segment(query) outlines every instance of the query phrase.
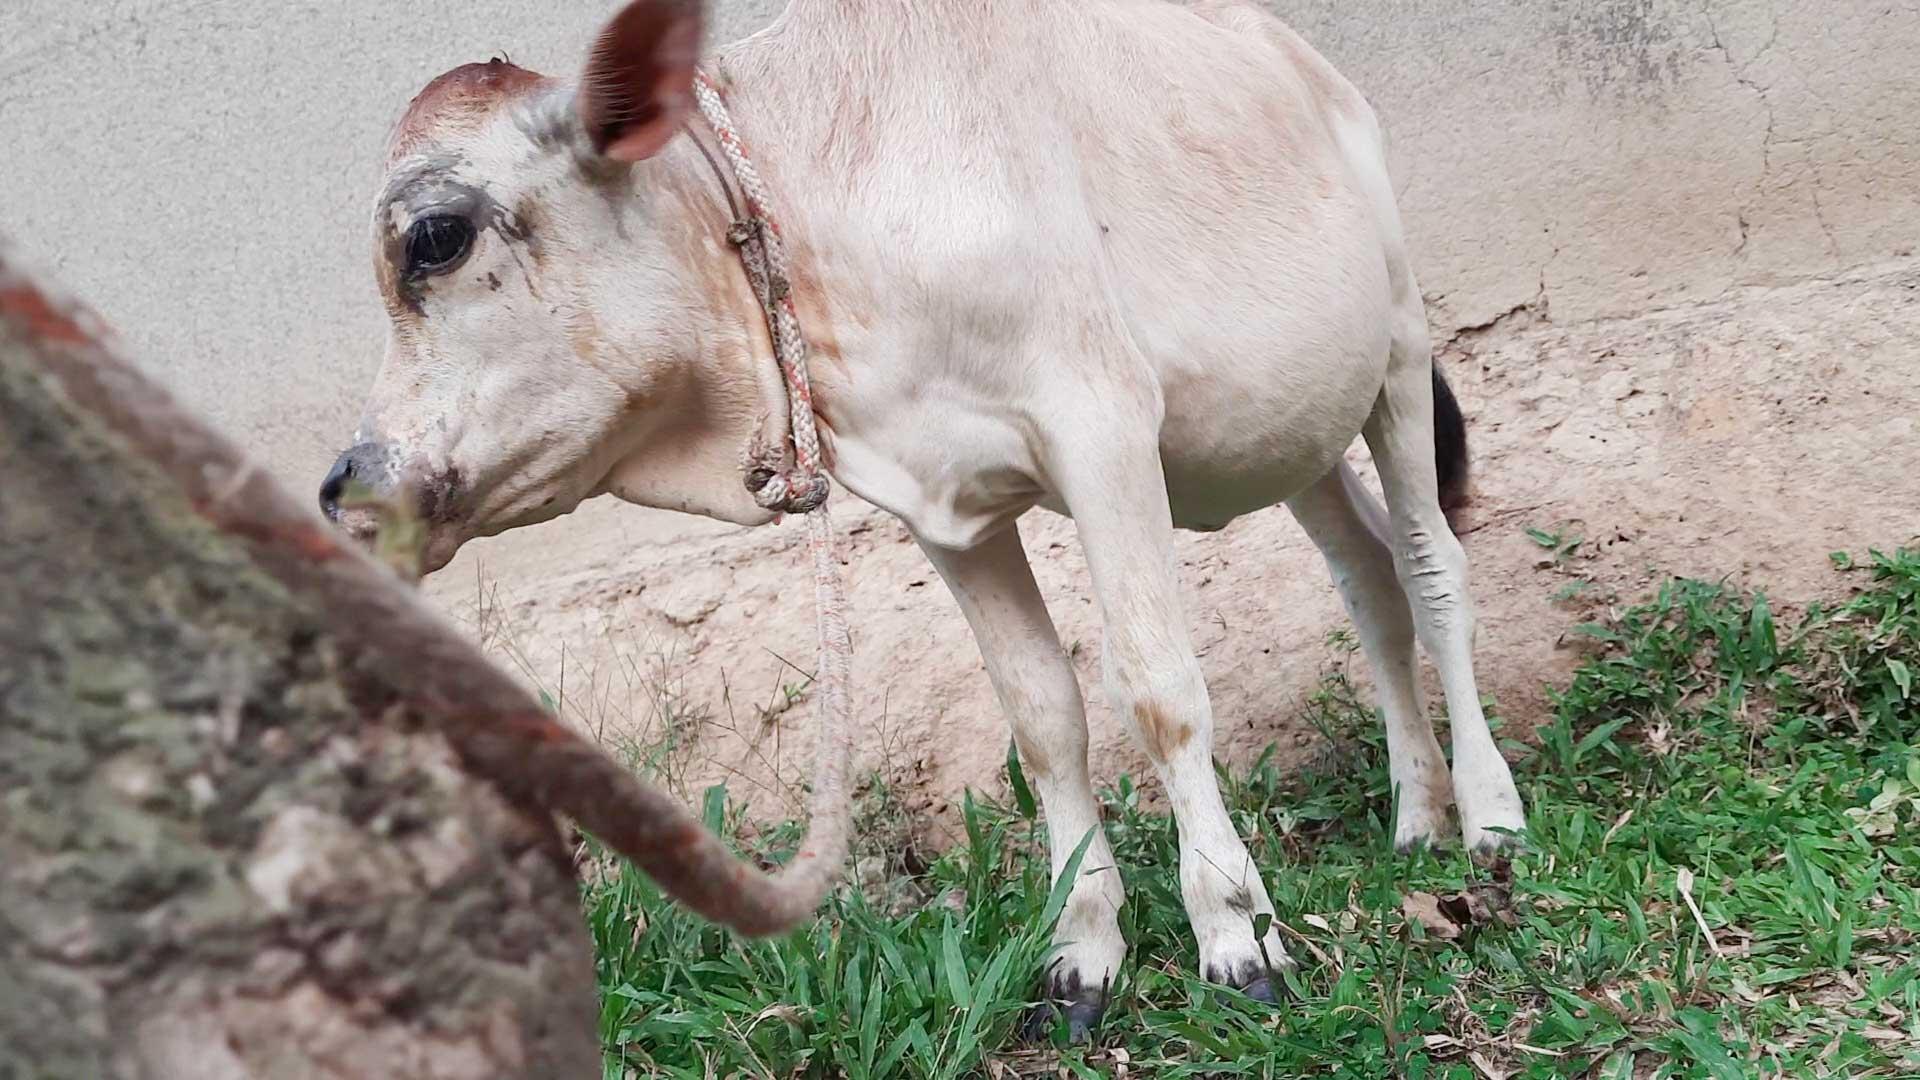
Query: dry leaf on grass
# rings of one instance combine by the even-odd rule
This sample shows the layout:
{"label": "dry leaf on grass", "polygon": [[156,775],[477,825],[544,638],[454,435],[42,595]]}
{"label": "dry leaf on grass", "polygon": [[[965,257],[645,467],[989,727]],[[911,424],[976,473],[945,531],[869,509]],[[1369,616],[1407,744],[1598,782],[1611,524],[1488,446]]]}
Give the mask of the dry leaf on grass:
{"label": "dry leaf on grass", "polygon": [[1432,936],[1449,941],[1458,939],[1465,931],[1495,923],[1512,927],[1517,921],[1512,910],[1510,893],[1504,886],[1486,883],[1471,886],[1465,890],[1444,896],[1422,891],[1409,892],[1403,899],[1402,912],[1406,918],[1420,925]]}
{"label": "dry leaf on grass", "polygon": [[1402,911],[1406,918],[1421,925],[1429,935],[1449,941],[1459,938],[1461,927],[1441,910],[1439,897],[1431,893],[1416,891],[1408,894],[1403,898]]}

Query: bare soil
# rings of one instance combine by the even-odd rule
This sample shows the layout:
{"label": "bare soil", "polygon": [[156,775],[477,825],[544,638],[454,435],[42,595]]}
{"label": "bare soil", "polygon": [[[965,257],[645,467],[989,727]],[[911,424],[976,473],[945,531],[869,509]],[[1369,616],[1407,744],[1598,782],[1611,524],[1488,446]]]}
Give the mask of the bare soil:
{"label": "bare soil", "polygon": [[[1713,301],[1617,319],[1556,325],[1543,300],[1452,336],[1437,352],[1469,418],[1477,486],[1466,537],[1480,617],[1478,674],[1507,734],[1524,739],[1549,715],[1547,691],[1579,658],[1570,628],[1612,605],[1640,599],[1665,575],[1732,576],[1766,587],[1784,607],[1835,591],[1828,552],[1902,545],[1920,534],[1920,263],[1908,259],[1842,277],[1732,290]],[[721,779],[760,816],[791,815],[812,754],[804,674],[812,663],[811,588],[799,524],[761,529],[694,529],[670,541],[568,559],[560,542],[550,563],[488,562],[485,547],[428,585],[444,607],[556,700],[565,716],[692,790]],[[963,788],[1001,794],[1009,734],[956,605],[898,522],[840,492],[834,503],[845,546],[857,654],[857,713],[865,727],[863,764],[885,776],[935,846],[952,838]],[[1301,705],[1335,655],[1326,638],[1347,623],[1318,556],[1284,510],[1266,510],[1213,535],[1183,535],[1179,546],[1193,632],[1212,691],[1218,756],[1242,764],[1276,743],[1281,761],[1305,761],[1320,738],[1300,720]],[[1037,510],[1022,523],[1026,546],[1087,692],[1095,776],[1146,775],[1147,763],[1101,699],[1098,620],[1071,522]],[[1558,558],[1527,531],[1582,541]]]}

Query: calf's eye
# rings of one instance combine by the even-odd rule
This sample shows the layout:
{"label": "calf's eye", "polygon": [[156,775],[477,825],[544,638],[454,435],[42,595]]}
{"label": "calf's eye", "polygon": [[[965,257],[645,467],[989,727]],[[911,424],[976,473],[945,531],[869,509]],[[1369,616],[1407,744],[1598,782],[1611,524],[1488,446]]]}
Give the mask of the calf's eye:
{"label": "calf's eye", "polygon": [[452,215],[436,215],[418,219],[409,227],[406,240],[407,274],[417,276],[431,274],[447,270],[467,253],[475,234],[471,223],[464,217]]}

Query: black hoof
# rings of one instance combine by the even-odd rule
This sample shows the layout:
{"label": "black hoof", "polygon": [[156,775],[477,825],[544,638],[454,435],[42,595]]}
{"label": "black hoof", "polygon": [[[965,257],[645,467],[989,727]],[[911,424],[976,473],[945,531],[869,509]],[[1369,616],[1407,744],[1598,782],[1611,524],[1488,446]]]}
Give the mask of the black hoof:
{"label": "black hoof", "polygon": [[1095,994],[1064,1002],[1047,1001],[1035,1006],[1029,1011],[1022,1031],[1027,1042],[1042,1044],[1051,1043],[1064,1024],[1068,1045],[1079,1045],[1089,1043],[1103,1016],[1105,1005],[1104,995]]}
{"label": "black hoof", "polygon": [[1056,970],[1046,980],[1046,999],[1030,1010],[1022,1028],[1027,1042],[1050,1043],[1064,1027],[1069,1045],[1089,1043],[1103,1016],[1108,997],[1106,985],[1087,987],[1077,971],[1061,972]]}
{"label": "black hoof", "polygon": [[1243,992],[1252,999],[1269,1004],[1278,1004],[1279,1000],[1271,977],[1263,976],[1253,980],[1243,988]]}
{"label": "black hoof", "polygon": [[1237,990],[1256,1001],[1277,1005],[1288,991],[1278,971],[1264,966],[1256,961],[1231,972],[1218,969],[1209,969],[1207,973],[1208,981]]}
{"label": "black hoof", "polygon": [[[1206,981],[1237,991],[1269,1005],[1278,1005],[1284,997],[1292,997],[1278,969],[1256,960],[1251,963],[1240,963],[1231,969],[1206,968]],[[1292,961],[1283,958],[1283,967],[1292,967]]]}

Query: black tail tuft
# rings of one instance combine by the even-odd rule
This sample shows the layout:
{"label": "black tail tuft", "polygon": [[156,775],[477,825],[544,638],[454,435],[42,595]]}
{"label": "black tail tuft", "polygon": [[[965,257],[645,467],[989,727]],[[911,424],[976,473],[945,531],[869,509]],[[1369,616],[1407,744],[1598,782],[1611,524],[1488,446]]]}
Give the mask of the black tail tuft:
{"label": "black tail tuft", "polygon": [[1460,531],[1459,512],[1465,508],[1469,500],[1470,462],[1465,419],[1453,393],[1435,365],[1432,376],[1434,405],[1433,415],[1436,461],[1440,506],[1457,535]]}

